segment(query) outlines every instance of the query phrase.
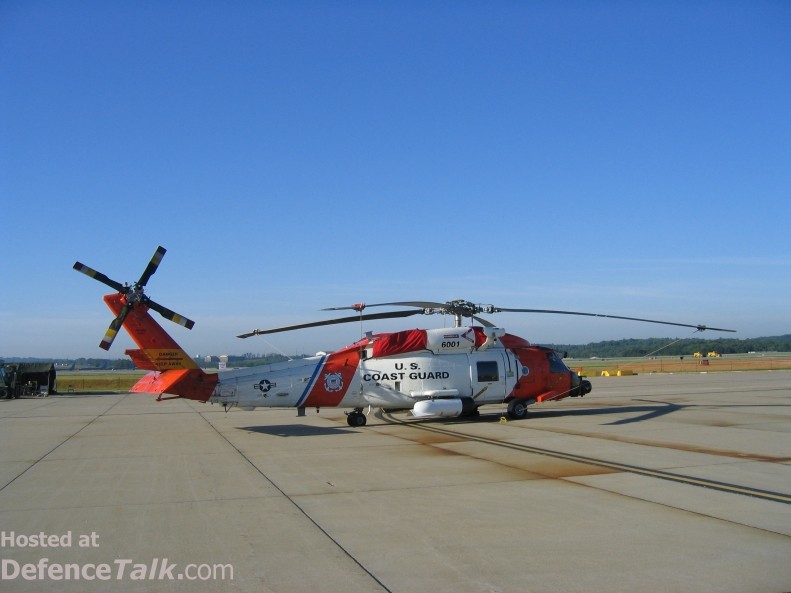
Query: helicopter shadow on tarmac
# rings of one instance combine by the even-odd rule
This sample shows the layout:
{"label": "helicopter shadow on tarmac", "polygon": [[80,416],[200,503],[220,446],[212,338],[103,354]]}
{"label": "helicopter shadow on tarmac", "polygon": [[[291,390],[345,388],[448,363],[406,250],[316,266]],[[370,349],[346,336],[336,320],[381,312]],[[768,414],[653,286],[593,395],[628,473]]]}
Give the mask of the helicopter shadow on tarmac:
{"label": "helicopter shadow on tarmac", "polygon": [[[530,409],[527,417],[520,420],[509,420],[509,422],[515,422],[528,425],[532,421],[547,418],[581,417],[586,416],[604,416],[616,414],[624,414],[643,413],[637,417],[623,418],[604,424],[609,425],[619,425],[645,421],[657,418],[690,407],[696,407],[695,404],[679,404],[663,402],[654,402],[646,400],[655,405],[642,405],[614,406],[578,409],[563,409],[543,410],[535,408]],[[436,424],[452,426],[452,425],[494,422],[500,422],[505,415],[505,411],[496,411],[492,408],[491,410],[482,410],[479,416],[472,417],[411,419],[406,420],[406,424]],[[380,411],[376,417],[384,417]]]}
{"label": "helicopter shadow on tarmac", "polygon": [[[710,407],[698,404],[680,404],[669,402],[657,402],[650,400],[635,400],[647,402],[642,405],[613,406],[578,409],[531,410],[527,418],[520,421],[510,421],[529,424],[532,419],[597,416],[604,416],[630,414],[638,414],[637,416],[617,419],[603,424],[617,426],[653,420],[684,409]],[[282,437],[321,436],[348,434],[359,432],[342,426],[335,427],[315,426],[304,424],[256,426],[239,427],[239,430]],[[493,422],[499,422],[504,414],[493,410],[487,411],[476,417],[407,419],[406,424],[418,423],[423,424],[454,425]],[[393,411],[384,413],[380,410],[374,415],[383,420],[385,414],[390,415]],[[402,410],[394,413],[402,413],[407,410]],[[717,404],[718,408],[724,407]]]}
{"label": "helicopter shadow on tarmac", "polygon": [[664,402],[651,402],[651,400],[641,400],[649,402],[654,405],[641,405],[619,406],[604,408],[597,408],[570,410],[531,411],[531,416],[535,418],[569,417],[580,416],[589,416],[619,414],[643,414],[633,417],[620,419],[606,423],[606,425],[620,425],[646,421],[658,418],[686,408],[697,407],[693,404],[679,404]]}
{"label": "helicopter shadow on tarmac", "polygon": [[[616,406],[604,408],[572,409],[560,410],[532,410],[527,418],[521,422],[529,423],[531,419],[608,415],[621,414],[642,413],[642,415],[631,418],[624,418],[608,423],[610,425],[619,425],[654,419],[693,405],[683,405],[668,403],[658,403],[654,405]],[[359,432],[342,426],[335,427],[315,426],[304,424],[293,424],[289,425],[265,425],[238,427],[238,430],[243,430],[248,432],[283,437],[301,437],[338,435]],[[493,422],[499,422],[503,414],[496,412],[491,413],[483,413],[479,416],[471,418],[456,418],[450,419],[444,418],[408,419],[407,423],[454,425]],[[377,413],[376,417],[381,417],[381,413]]]}
{"label": "helicopter shadow on tarmac", "polygon": [[337,427],[315,426],[304,424],[292,424],[290,425],[276,425],[256,426],[238,427],[238,429],[253,433],[266,434],[271,436],[290,437],[325,436],[347,434],[357,432],[345,427]]}
{"label": "helicopter shadow on tarmac", "polygon": [[531,410],[529,418],[542,418],[588,416],[644,412],[643,414],[635,417],[621,419],[606,423],[606,425],[621,425],[655,419],[684,409],[727,408],[784,407],[791,407],[787,404],[765,404],[757,405],[752,403],[738,404],[716,404],[712,405],[704,404],[680,404],[668,402],[657,402],[653,400],[634,400],[647,402],[654,405],[637,405],[569,410]]}

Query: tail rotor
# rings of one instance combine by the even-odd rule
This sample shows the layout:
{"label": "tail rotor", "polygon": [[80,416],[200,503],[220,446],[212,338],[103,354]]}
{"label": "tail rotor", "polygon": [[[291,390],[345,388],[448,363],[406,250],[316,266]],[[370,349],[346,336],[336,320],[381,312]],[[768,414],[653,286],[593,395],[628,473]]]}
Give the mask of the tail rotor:
{"label": "tail rotor", "polygon": [[103,350],[109,350],[129,311],[135,307],[143,305],[160,313],[163,317],[191,330],[194,325],[193,321],[155,302],[145,295],[144,288],[160,264],[166,252],[164,247],[159,245],[138,281],[131,285],[126,283],[122,284],[95,270],[79,262],[75,262],[74,269],[108,286],[124,296],[124,306],[116,318],[112,321],[99,345]]}

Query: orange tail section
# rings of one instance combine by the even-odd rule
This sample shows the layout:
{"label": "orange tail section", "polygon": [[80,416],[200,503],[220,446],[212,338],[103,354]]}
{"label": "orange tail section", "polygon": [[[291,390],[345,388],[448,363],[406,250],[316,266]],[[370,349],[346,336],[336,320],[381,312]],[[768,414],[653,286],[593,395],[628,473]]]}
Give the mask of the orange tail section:
{"label": "orange tail section", "polygon": [[[136,383],[130,391],[135,392],[153,393],[161,396],[165,394],[205,402],[211,396],[218,381],[218,375],[205,373],[164,330],[148,313],[148,308],[143,304],[137,304],[128,313],[122,325],[140,349],[125,351],[138,368],[152,371]],[[104,297],[104,301],[117,316],[126,304],[124,294],[112,294]]]}

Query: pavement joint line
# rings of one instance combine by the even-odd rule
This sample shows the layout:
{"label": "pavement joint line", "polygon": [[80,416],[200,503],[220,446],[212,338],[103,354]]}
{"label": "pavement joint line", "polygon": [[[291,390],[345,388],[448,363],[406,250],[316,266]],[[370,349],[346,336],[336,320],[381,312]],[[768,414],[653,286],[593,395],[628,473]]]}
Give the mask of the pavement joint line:
{"label": "pavement joint line", "polygon": [[269,483],[287,500],[312,524],[356,565],[380,586],[386,593],[393,593],[393,591],[389,588],[367,568],[336,539],[327,531],[312,517],[289,495],[283,490],[270,478],[243,452],[210,422],[204,416],[202,412],[197,412],[204,421],[220,436],[258,473]]}
{"label": "pavement joint line", "polygon": [[[124,507],[129,508],[136,508],[189,505],[217,504],[218,500],[215,498],[207,499],[179,500],[158,500],[150,502],[128,502],[124,503]],[[47,507],[47,511],[69,511],[77,509],[108,509],[118,508],[117,504],[113,503],[111,504],[98,504],[63,506],[53,506]],[[268,497],[263,496],[247,496],[245,497],[222,498],[222,502],[234,502],[259,501]],[[20,512],[27,512],[39,510],[39,507],[21,508],[5,509],[0,510],[0,516],[4,513],[14,514]]]}
{"label": "pavement joint line", "polygon": [[122,397],[108,408],[95,416],[78,430],[67,437],[32,463],[16,476],[0,488],[0,493],[35,466],[60,447],[91,425],[98,419],[104,416],[128,396],[129,395]]}

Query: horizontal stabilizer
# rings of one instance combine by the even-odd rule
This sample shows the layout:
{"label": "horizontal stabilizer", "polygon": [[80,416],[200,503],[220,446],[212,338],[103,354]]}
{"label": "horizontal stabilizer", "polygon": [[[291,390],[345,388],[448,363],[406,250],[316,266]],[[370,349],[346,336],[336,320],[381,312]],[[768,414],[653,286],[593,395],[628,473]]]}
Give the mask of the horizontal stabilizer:
{"label": "horizontal stabilizer", "polygon": [[125,354],[130,357],[136,368],[143,370],[148,370],[150,371],[159,370],[146,355],[143,350],[135,349],[129,349],[124,352]]}
{"label": "horizontal stabilizer", "polygon": [[153,370],[164,371],[178,369],[193,369],[198,368],[196,363],[180,348],[151,348],[126,350],[125,354],[130,357],[137,368],[144,370]]}
{"label": "horizontal stabilizer", "polygon": [[138,393],[150,393],[158,395],[167,395],[205,402],[210,398],[218,381],[218,374],[208,374],[197,367],[196,369],[186,369],[170,370],[162,372],[153,372],[146,375],[133,386],[130,391]]}

